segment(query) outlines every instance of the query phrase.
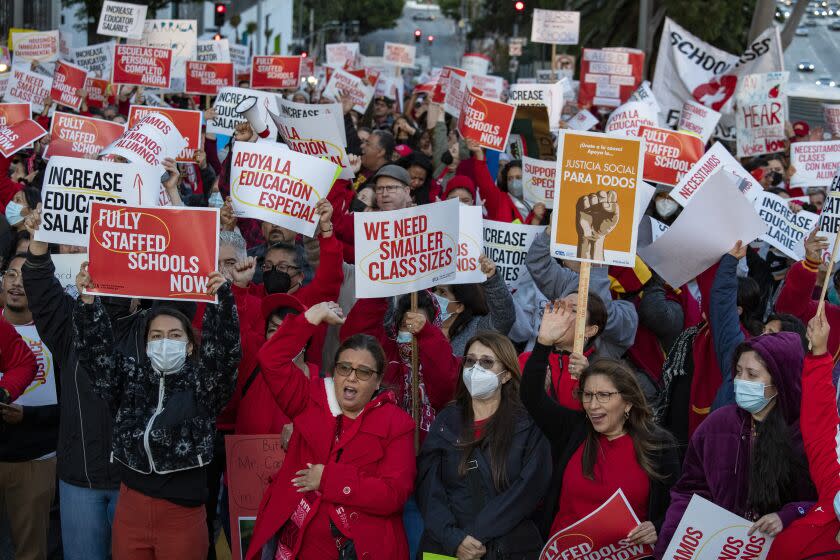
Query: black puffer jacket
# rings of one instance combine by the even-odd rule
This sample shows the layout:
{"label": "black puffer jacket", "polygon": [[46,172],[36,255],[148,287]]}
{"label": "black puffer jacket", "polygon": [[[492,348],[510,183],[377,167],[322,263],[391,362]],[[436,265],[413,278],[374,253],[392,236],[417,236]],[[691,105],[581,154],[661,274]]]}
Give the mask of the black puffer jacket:
{"label": "black puffer jacket", "polygon": [[180,371],[174,374],[162,375],[153,370],[150,359],[128,357],[115,348],[110,320],[99,298],[91,305],[85,304],[79,298],[74,309],[74,341],[79,360],[91,377],[93,391],[108,403],[114,418],[112,459],[139,473],[166,474],[204,466],[213,459],[215,419],[231,397],[241,356],[237,310],[230,287],[226,282],[219,290],[219,305],[207,305],[203,321],[203,339],[198,363],[188,360]]}

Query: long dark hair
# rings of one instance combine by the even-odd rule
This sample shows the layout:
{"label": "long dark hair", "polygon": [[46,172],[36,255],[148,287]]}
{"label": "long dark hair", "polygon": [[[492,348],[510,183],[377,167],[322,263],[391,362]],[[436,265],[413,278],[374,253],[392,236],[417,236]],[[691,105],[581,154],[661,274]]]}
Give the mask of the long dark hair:
{"label": "long dark hair", "polygon": [[501,399],[498,409],[487,421],[480,436],[476,439],[474,431],[474,415],[472,405],[472,398],[463,381],[463,360],[455,394],[455,401],[461,410],[462,430],[460,447],[462,451],[458,472],[462,476],[466,476],[468,463],[474,451],[479,448],[487,450],[490,457],[491,473],[495,488],[500,492],[506,489],[509,483],[506,467],[507,459],[514,433],[517,417],[525,412],[519,397],[519,388],[521,376],[516,350],[508,338],[495,332],[481,331],[466,343],[464,357],[468,354],[471,346],[477,342],[491,349],[511,377],[508,382],[501,386]]}
{"label": "long dark hair", "polygon": [[[637,461],[639,465],[651,479],[665,480],[668,476],[655,470],[653,456],[655,452],[670,445],[675,445],[669,436],[654,424],[651,410],[634,374],[627,365],[620,361],[609,359],[598,359],[587,367],[579,378],[579,386],[581,390],[585,389],[587,380],[592,376],[600,375],[608,378],[625,401],[632,405],[624,425],[627,435],[632,439]],[[584,476],[589,479],[593,479],[594,468],[599,452],[599,434],[589,422],[582,457],[582,468]]]}
{"label": "long dark hair", "polygon": [[455,297],[464,307],[463,311],[459,313],[449,328],[449,339],[453,338],[465,330],[474,317],[487,315],[489,312],[484,287],[480,284],[454,284],[448,286]]}
{"label": "long dark hair", "polygon": [[160,316],[169,316],[179,321],[187,336],[188,342],[193,348],[192,354],[188,354],[188,359],[194,359],[198,354],[198,347],[197,337],[190,320],[184,313],[172,307],[160,306],[162,307],[156,307],[150,310],[146,317],[144,341],[148,343],[151,325],[154,319]]}
{"label": "long dark hair", "polygon": [[738,277],[737,304],[742,309],[740,320],[743,325],[752,336],[757,336],[762,333],[764,324],[761,320],[762,314],[762,302],[761,291],[758,284],[754,279],[746,277]]}
{"label": "long dark hair", "polygon": [[411,195],[416,204],[426,204],[433,202],[430,198],[430,194],[433,171],[432,166],[432,162],[423,154],[418,151],[413,152],[397,161],[396,164],[408,170],[412,167],[418,167],[423,169],[426,173],[426,179],[421,186],[411,191]]}
{"label": "long dark hair", "polygon": [[376,365],[376,376],[381,378],[384,372],[386,361],[384,352],[380,344],[376,338],[367,334],[359,333],[351,336],[344,340],[336,350],[334,355],[333,364],[337,363],[342,352],[349,350],[364,350],[371,354]]}

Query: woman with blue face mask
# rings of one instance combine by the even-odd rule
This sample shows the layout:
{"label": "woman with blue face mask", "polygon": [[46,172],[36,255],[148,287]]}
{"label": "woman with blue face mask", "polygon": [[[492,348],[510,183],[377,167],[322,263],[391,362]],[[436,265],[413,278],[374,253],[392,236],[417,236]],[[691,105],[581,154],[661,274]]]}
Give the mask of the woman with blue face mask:
{"label": "woman with blue face mask", "polygon": [[24,190],[18,190],[11,200],[7,203],[4,214],[9,224],[13,229],[20,230],[24,229],[24,219],[30,213],[30,208]]}

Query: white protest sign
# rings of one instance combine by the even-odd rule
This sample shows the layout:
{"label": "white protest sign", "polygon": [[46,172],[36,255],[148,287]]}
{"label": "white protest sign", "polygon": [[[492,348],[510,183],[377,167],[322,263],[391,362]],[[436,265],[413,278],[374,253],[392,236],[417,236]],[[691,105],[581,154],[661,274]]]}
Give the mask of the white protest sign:
{"label": "white protest sign", "polygon": [[25,70],[20,67],[13,67],[10,73],[11,75],[5,95],[4,100],[8,102],[27,102],[31,104],[32,112],[39,113],[43,112],[45,100],[49,97],[53,82],[52,78]]}
{"label": "white protest sign", "polygon": [[545,231],[545,226],[537,226],[517,224],[487,220],[483,220],[484,254],[497,265],[497,274],[501,275],[509,289],[514,289],[531,282],[531,277],[527,270],[525,259],[529,249],[535,238],[539,233]]}
{"label": "white protest sign", "polygon": [[747,172],[727,150],[724,146],[716,142],[703,156],[681,179],[677,185],[670,191],[670,197],[682,206],[686,206],[691,199],[709,179],[717,171],[723,170],[729,173],[731,179],[748,200],[753,201],[763,189],[751,174]]}
{"label": "white protest sign", "polygon": [[666,232],[670,227],[655,218],[649,216],[651,226],[651,230],[652,242],[654,242]]}
{"label": "white protest sign", "polygon": [[694,493],[663,557],[667,559],[701,560],[730,558],[735,559],[765,560],[775,538],[760,532],[748,534],[755,523],[738,516]]}
{"label": "white protest sign", "polygon": [[658,116],[648,103],[637,101],[630,101],[622,105],[612,112],[607,122],[605,129],[605,134],[616,136],[620,136],[637,137],[640,126],[658,127]]}
{"label": "white protest sign", "polygon": [[236,75],[237,74],[247,73],[251,67],[248,46],[229,43],[229,53],[231,61],[234,65]]}
{"label": "white protest sign", "polygon": [[87,70],[90,75],[100,78],[110,79],[113,62],[114,44],[112,41],[91,46],[76,48],[72,49],[72,57],[75,64]]}
{"label": "white protest sign", "polygon": [[490,58],[485,55],[478,53],[467,53],[462,56],[461,61],[460,68],[469,74],[485,75],[489,72],[490,62]]}
{"label": "white protest sign", "polygon": [[[338,68],[333,71],[329,82],[324,90],[323,95],[337,100],[339,95],[352,99],[353,103],[353,109],[361,114],[364,114],[374,95],[375,88],[367,84],[360,78],[340,68]],[[388,96],[393,97],[393,94]]]}
{"label": "white protest sign", "polygon": [[795,168],[796,172],[792,177],[790,183],[791,187],[827,186],[831,184],[832,179],[840,166],[840,141],[829,141],[825,142],[798,142],[790,144],[790,165]]}
{"label": "white protest sign", "polygon": [[463,105],[468,79],[468,75],[465,71],[455,68],[451,68],[447,82],[444,103],[444,108],[445,112],[450,114],[457,118],[460,114],[461,108]]}
{"label": "white protest sign", "polygon": [[795,214],[789,207],[789,201],[775,194],[767,192],[761,192],[755,201],[755,209],[767,225],[769,229],[761,238],[793,260],[801,260],[805,258],[803,239],[814,229],[819,218],[817,214],[801,210]]}
{"label": "white protest sign", "polygon": [[676,130],[694,133],[700,137],[704,144],[708,143],[721,117],[720,113],[693,100],[689,100],[684,103],[682,108]]}
{"label": "white protest sign", "polygon": [[236,142],[233,147],[230,186],[230,194],[235,215],[241,218],[254,218],[287,228],[313,238],[320,216],[315,211],[316,203],[326,197],[340,169],[337,165],[326,160],[298,153],[279,143],[250,143]]}
{"label": "white protest sign", "polygon": [[647,104],[651,109],[657,113],[661,110],[651,89],[651,85],[649,81],[645,80],[638,87],[629,97],[628,101],[638,101]]}
{"label": "white protest sign", "polygon": [[385,42],[383,49],[383,58],[384,62],[398,67],[413,67],[415,63],[416,51],[416,46],[398,43]]}
{"label": "white protest sign", "polygon": [[102,6],[97,31],[98,35],[110,36],[131,39],[140,39],[142,35],[147,13],[147,6],[135,4],[105,0]]}
{"label": "white protest sign", "polygon": [[580,18],[580,11],[563,11],[539,9],[533,9],[533,15],[531,37],[531,41],[535,43],[543,43],[559,45],[577,45],[579,40]]}
{"label": "white protest sign", "polygon": [[170,119],[160,112],[149,113],[110,145],[101,151],[99,155],[111,155],[123,157],[133,163],[143,164],[153,167],[159,174],[163,172],[162,162],[166,158],[176,159],[183,149],[187,146],[187,142]]}
{"label": "white protest sign", "polygon": [[12,35],[12,43],[14,54],[15,61],[37,61],[41,63],[53,63],[57,61],[59,57],[59,46],[60,42],[58,29],[50,31],[24,32],[17,32]]}
{"label": "white protest sign", "polygon": [[196,48],[196,60],[203,62],[231,62],[229,39],[220,39],[215,40],[198,41]]}
{"label": "white protest sign", "polygon": [[[826,237],[829,243],[828,254],[832,251],[836,234],[840,225],[840,171],[833,179],[826,193],[826,198],[820,213],[818,224],[818,228],[821,234]],[[828,260],[827,255],[824,254],[824,260]]]}
{"label": "white protest sign", "polygon": [[479,261],[483,249],[482,238],[482,208],[478,206],[459,205],[459,238],[457,254],[457,272],[454,280],[450,284],[481,283],[485,281],[486,277],[480,268]]}
{"label": "white protest sign", "polygon": [[337,68],[341,68],[347,65],[354,66],[357,57],[359,53],[359,42],[353,42],[351,43],[330,43],[326,45],[326,65]]}
{"label": "white protest sign", "polygon": [[567,121],[568,127],[574,130],[585,131],[589,130],[599,122],[597,117],[589,111],[585,109],[582,109],[573,117]]}
{"label": "white protest sign", "polygon": [[840,135],[840,104],[823,104],[823,114],[824,120],[829,131],[833,135]]}
{"label": "white protest sign", "polygon": [[522,159],[522,176],[523,196],[526,203],[532,206],[538,203],[542,203],[547,208],[553,208],[556,168],[556,161],[546,161],[523,156]]}
{"label": "white protest sign", "polygon": [[786,147],[787,136],[785,132],[785,123],[787,119],[787,107],[785,91],[789,73],[785,72],[774,72],[762,74],[750,74],[739,78],[736,94],[736,132],[738,157],[748,157],[784,151]]}
{"label": "white protest sign", "polygon": [[68,253],[64,254],[52,254],[51,256],[55,269],[54,276],[65,290],[69,287],[76,288],[75,281],[83,263],[89,260],[87,253]]}
{"label": "white protest sign", "polygon": [[172,49],[171,83],[170,88],[175,91],[182,91],[186,74],[186,61],[191,60],[196,60],[197,50],[197,20],[171,20],[156,19],[145,21],[142,37],[138,40],[129,39],[128,44],[133,45],[144,45],[150,47]]}
{"label": "white protest sign", "polygon": [[476,88],[481,91],[483,97],[496,100],[500,100],[504,87],[504,80],[501,76],[487,75],[482,75],[470,73],[468,85],[469,88]]}
{"label": "white protest sign", "polygon": [[457,267],[457,248],[459,237],[459,200],[451,199],[446,201],[399,210],[389,211],[356,213],[354,227],[356,262],[356,298],[388,297],[408,293],[442,284],[447,284],[455,278]]}
{"label": "white protest sign", "polygon": [[49,159],[44,178],[41,227],[35,232],[35,239],[39,241],[87,247],[88,233],[89,203],[94,200],[120,204],[156,206],[160,184],[160,175],[154,168],[144,165],[58,156],[54,156]]}
{"label": "white protest sign", "polygon": [[269,92],[235,87],[225,87],[220,89],[214,103],[214,109],[217,117],[207,122],[207,132],[221,135],[232,136],[236,125],[240,123],[246,122],[246,118],[235,111],[236,107],[245,99],[249,97],[257,97],[261,115],[269,128],[269,138],[276,138],[277,130],[272,119],[268,118],[268,111],[277,113],[277,96]]}
{"label": "white protest sign", "polygon": [[519,83],[510,85],[508,103],[519,106],[548,106],[550,102],[550,86],[547,84],[526,84]]}

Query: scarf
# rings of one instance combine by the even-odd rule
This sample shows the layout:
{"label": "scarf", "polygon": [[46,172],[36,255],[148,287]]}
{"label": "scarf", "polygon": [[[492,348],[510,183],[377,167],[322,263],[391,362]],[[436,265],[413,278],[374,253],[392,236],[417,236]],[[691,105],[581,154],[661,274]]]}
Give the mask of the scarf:
{"label": "scarf", "polygon": [[653,408],[655,423],[662,424],[670,404],[671,396],[671,383],[675,378],[687,375],[685,368],[686,360],[692,352],[694,340],[700,330],[700,326],[694,326],[684,330],[678,337],[666,358],[662,370],[662,389]]}

